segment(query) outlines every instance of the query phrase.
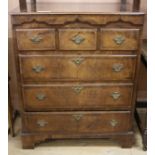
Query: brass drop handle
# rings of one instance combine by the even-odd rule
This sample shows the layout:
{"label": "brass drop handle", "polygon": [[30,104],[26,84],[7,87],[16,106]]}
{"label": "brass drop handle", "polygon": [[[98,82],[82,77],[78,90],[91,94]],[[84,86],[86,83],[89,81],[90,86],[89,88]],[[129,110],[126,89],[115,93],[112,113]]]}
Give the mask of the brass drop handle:
{"label": "brass drop handle", "polygon": [[39,65],[32,67],[32,69],[35,73],[39,73],[45,70],[45,68],[43,66]]}
{"label": "brass drop handle", "polygon": [[45,99],[46,97],[46,95],[44,94],[37,94],[36,97],[37,100],[41,101]]}
{"label": "brass drop handle", "polygon": [[112,69],[114,72],[119,72],[123,70],[124,69],[124,65],[122,64],[113,64]]}
{"label": "brass drop handle", "polygon": [[73,90],[76,94],[80,94],[84,87],[82,86],[75,86],[71,88],[73,89]]}
{"label": "brass drop handle", "polygon": [[72,39],[71,37],[71,42],[72,40],[75,44],[79,45],[86,39],[83,37],[79,34],[75,35]]}
{"label": "brass drop handle", "polygon": [[43,39],[43,38],[37,35],[33,36],[31,39],[30,37],[31,42],[36,43],[40,43]]}
{"label": "brass drop handle", "polygon": [[113,92],[111,95],[111,97],[115,100],[119,99],[121,95],[119,92]]}
{"label": "brass drop handle", "polygon": [[84,58],[79,57],[72,60],[72,61],[74,64],[78,66],[79,65],[84,61]]}
{"label": "brass drop handle", "polygon": [[116,127],[118,123],[119,122],[114,119],[113,118],[110,122],[110,124],[112,127]]}
{"label": "brass drop handle", "polygon": [[49,123],[44,120],[38,120],[37,123],[38,126],[43,127]]}
{"label": "brass drop handle", "polygon": [[84,114],[74,114],[73,117],[76,121],[80,121],[82,119],[83,115]]}
{"label": "brass drop handle", "polygon": [[123,36],[119,35],[120,36],[117,36],[113,39],[116,44],[119,45],[124,44],[122,43],[126,40],[125,39]]}

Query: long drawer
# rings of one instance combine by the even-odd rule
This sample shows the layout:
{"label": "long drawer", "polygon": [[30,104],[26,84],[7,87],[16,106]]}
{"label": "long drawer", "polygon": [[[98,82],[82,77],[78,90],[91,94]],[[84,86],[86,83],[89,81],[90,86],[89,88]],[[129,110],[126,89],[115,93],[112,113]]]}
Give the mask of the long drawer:
{"label": "long drawer", "polygon": [[118,109],[122,108],[126,109],[131,108],[132,104],[132,99],[133,85],[131,84],[105,84],[101,83],[93,84],[76,84],[68,83],[66,84],[54,84],[46,86],[47,85],[25,86],[23,88],[24,106],[26,111],[39,111],[60,110],[93,110]]}
{"label": "long drawer", "polygon": [[113,80],[133,80],[134,78],[135,69],[136,65],[136,55],[45,55],[21,55],[20,58],[20,70],[22,77],[24,81],[58,81],[92,81]]}
{"label": "long drawer", "polygon": [[84,134],[88,133],[93,134],[98,134],[118,132],[124,132],[131,131],[132,127],[132,120],[131,113],[128,111],[118,111],[116,112],[113,111],[109,112],[59,112],[39,113],[27,113],[23,114],[23,128],[24,132],[49,132],[55,134]]}

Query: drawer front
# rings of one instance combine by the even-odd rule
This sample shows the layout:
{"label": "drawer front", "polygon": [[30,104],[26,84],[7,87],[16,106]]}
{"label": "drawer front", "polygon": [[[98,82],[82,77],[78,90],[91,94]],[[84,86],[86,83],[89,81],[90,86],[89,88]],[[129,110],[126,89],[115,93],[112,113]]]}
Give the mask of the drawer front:
{"label": "drawer front", "polygon": [[136,50],[138,49],[139,35],[139,29],[102,29],[101,32],[101,49],[104,50]]}
{"label": "drawer front", "polygon": [[16,32],[17,41],[17,45],[19,50],[54,50],[55,48],[55,33],[54,29],[17,29]]}
{"label": "drawer front", "polygon": [[65,56],[61,55],[58,55],[54,56],[20,56],[21,73],[24,80],[25,81],[51,81],[55,80],[60,81],[60,80],[65,81],[83,81],[104,80],[132,80],[134,77],[136,61],[136,56],[128,56],[114,55],[109,56],[99,55],[80,56],[66,55]]}
{"label": "drawer front", "polygon": [[122,132],[131,131],[132,124],[131,119],[132,119],[131,114],[131,113],[127,111],[128,112],[61,112],[41,113],[29,113],[24,115],[23,118],[23,129],[27,132],[50,132],[54,134],[83,134],[87,133],[94,134],[111,133],[116,132]]}
{"label": "drawer front", "polygon": [[62,50],[96,50],[97,34],[97,30],[95,29],[60,29],[59,32],[59,49]]}
{"label": "drawer front", "polygon": [[126,109],[132,106],[132,94],[133,88],[132,84],[126,85],[128,84],[105,84],[100,83],[96,84],[64,84],[44,86],[26,86],[23,88],[24,104],[25,110],[30,111],[40,111],[57,110],[61,110],[86,109],[86,110],[90,109],[94,110],[94,109],[98,110],[105,109],[115,109],[124,108]]}

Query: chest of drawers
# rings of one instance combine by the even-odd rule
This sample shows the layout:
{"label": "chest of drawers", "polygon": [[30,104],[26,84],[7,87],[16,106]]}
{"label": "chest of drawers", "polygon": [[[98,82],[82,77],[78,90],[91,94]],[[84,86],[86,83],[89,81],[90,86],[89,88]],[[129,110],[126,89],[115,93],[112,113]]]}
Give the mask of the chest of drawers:
{"label": "chest of drawers", "polygon": [[[16,12],[12,13],[12,23],[16,64],[18,76],[19,92],[21,99],[22,131],[22,138],[23,148],[33,148],[35,144],[50,139],[81,138],[106,138],[111,139],[120,143],[122,147],[131,147],[134,141],[133,120],[134,105],[136,93],[136,89],[140,54],[140,41],[143,22],[143,13],[135,12],[123,12],[113,13],[104,11],[105,5],[88,5],[88,8],[82,5],[77,8],[76,4],[67,7],[74,11],[67,12],[63,11],[63,13],[59,10],[61,4],[52,4],[52,11],[48,12],[42,12],[29,10],[26,12]],[[45,7],[48,11],[49,4]],[[66,5],[63,5],[65,11]]]}

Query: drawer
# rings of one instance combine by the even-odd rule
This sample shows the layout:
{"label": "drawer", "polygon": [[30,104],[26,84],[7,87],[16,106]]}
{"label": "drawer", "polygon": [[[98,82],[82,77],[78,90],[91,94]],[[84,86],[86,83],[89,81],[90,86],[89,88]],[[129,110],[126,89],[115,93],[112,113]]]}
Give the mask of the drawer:
{"label": "drawer", "polygon": [[17,45],[19,50],[54,50],[55,48],[55,33],[54,29],[17,29],[16,32],[17,41]]}
{"label": "drawer", "polygon": [[118,109],[123,108],[121,109],[126,109],[131,108],[132,104],[132,99],[133,85],[131,84],[105,84],[101,83],[93,84],[72,84],[68,83],[66,84],[54,84],[46,86],[47,85],[26,86],[26,84],[23,88],[24,106],[24,107],[26,111],[39,111],[60,110],[89,110],[89,109],[93,110]]}
{"label": "drawer", "polygon": [[99,47],[103,50],[136,50],[138,49],[139,39],[140,35],[139,37],[140,32],[139,34],[139,29],[101,29],[101,42],[100,46],[102,47]]}
{"label": "drawer", "polygon": [[96,50],[97,36],[97,30],[95,29],[59,29],[59,49],[62,50]]}
{"label": "drawer", "polygon": [[27,113],[23,115],[23,128],[24,132],[50,132],[54,134],[83,134],[87,133],[94,134],[111,133],[116,132],[122,132],[131,131],[132,125],[131,119],[132,121],[131,113],[127,111],[128,112],[121,112],[58,112],[38,113]]}
{"label": "drawer", "polygon": [[57,55],[45,56],[41,55],[35,56],[27,56],[25,55],[20,57],[20,67],[22,76],[25,82],[26,81],[54,81],[52,80],[59,81],[79,81],[108,80],[133,80],[135,71],[136,60],[136,56],[134,55],[129,55],[131,56],[125,55],[72,55]]}

